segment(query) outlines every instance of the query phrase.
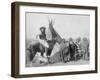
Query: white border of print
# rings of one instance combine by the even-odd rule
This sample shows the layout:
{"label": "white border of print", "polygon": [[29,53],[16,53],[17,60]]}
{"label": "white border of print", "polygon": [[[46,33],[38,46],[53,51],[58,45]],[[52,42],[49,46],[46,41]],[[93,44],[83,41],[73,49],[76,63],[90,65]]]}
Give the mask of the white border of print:
{"label": "white border of print", "polygon": [[[20,6],[20,19],[19,17],[20,21],[19,19],[20,23],[20,43],[19,48],[20,46],[20,51],[19,55],[20,57],[19,66],[20,64],[19,69],[21,70],[19,70],[20,72],[18,73],[23,74],[33,74],[44,73],[63,72],[69,72],[80,71],[84,71],[95,70],[95,45],[94,47],[95,43],[95,10],[91,10],[79,9],[73,9],[69,8],[71,9],[67,8],[66,9],[64,8],[58,8],[42,7],[38,7],[24,6]],[[90,64],[86,65],[77,65],[73,66],[75,65],[65,66],[54,66],[50,67],[52,66],[40,67],[32,67],[26,68],[25,65],[25,12],[39,12],[54,13],[62,13],[66,14],[64,13],[68,14],[66,13],[71,14],[83,14],[90,15],[90,54],[91,52],[90,57]]]}

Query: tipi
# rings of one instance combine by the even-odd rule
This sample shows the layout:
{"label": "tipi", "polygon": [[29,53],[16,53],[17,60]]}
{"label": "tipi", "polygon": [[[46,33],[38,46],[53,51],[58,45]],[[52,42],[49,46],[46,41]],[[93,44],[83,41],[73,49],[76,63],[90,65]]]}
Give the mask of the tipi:
{"label": "tipi", "polygon": [[54,38],[56,38],[58,42],[61,42],[62,40],[61,36],[57,33],[55,29],[53,28],[54,22],[53,20],[49,20],[49,25],[47,33],[48,36],[49,34],[48,38],[52,40]]}
{"label": "tipi", "polygon": [[48,36],[49,34],[48,38],[51,40],[55,38],[56,38],[58,43],[56,43],[53,50],[52,49],[51,59],[50,57],[50,62],[57,62],[61,61],[61,54],[60,49],[61,51],[60,46],[60,44],[62,40],[61,36],[57,33],[53,26],[54,26],[54,21],[53,20],[49,20],[49,25],[47,33]]}

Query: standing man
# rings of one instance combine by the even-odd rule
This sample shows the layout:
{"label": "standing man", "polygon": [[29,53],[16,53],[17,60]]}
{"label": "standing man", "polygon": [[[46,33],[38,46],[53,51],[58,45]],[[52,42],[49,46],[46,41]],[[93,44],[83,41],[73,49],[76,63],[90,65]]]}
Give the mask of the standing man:
{"label": "standing man", "polygon": [[76,45],[76,55],[75,55],[77,59],[80,59],[82,57],[82,53],[81,42],[81,38],[79,38],[81,37],[77,38],[75,43]]}
{"label": "standing man", "polygon": [[85,36],[83,39],[82,45],[82,49],[83,59],[85,60],[89,60],[89,42],[87,38]]}
{"label": "standing man", "polygon": [[69,46],[70,58],[71,60],[75,60],[76,47],[76,46],[72,38],[70,38],[69,41]]}

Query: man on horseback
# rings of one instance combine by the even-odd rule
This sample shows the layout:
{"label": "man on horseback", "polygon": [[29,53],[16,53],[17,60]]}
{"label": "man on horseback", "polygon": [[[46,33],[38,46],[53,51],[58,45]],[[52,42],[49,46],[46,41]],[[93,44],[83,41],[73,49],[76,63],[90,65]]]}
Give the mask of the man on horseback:
{"label": "man on horseback", "polygon": [[[42,32],[38,35],[37,35],[36,39],[37,38],[41,44],[45,47],[45,50],[46,52],[48,47],[49,49],[49,44],[47,42],[46,33],[45,32],[46,28],[43,26],[41,27],[40,28],[40,32]],[[43,54],[42,55],[43,57]]]}
{"label": "man on horseback", "polygon": [[38,35],[38,39],[40,43],[44,45],[44,46],[48,48],[49,46],[47,42],[46,33],[45,32],[46,28],[43,26],[41,27],[40,28],[40,32],[42,32]]}
{"label": "man on horseback", "polygon": [[[56,42],[56,37],[51,39],[51,40],[48,39],[46,33],[46,29],[43,25],[41,28],[40,26],[40,32],[42,32],[38,35],[36,36],[38,37],[36,37],[41,44],[45,47],[45,51],[46,57],[48,57],[49,58],[52,52],[54,46]],[[43,54],[41,54],[43,57],[44,52]]]}

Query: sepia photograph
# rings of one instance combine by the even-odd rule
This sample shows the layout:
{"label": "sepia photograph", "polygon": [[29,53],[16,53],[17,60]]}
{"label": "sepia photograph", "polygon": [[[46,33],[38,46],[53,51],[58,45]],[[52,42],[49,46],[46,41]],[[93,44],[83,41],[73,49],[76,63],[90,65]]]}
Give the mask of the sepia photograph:
{"label": "sepia photograph", "polygon": [[90,26],[90,17],[89,15],[79,14],[59,14],[42,13],[26,12],[25,15],[25,21],[26,19],[25,26],[25,41],[26,49],[25,53],[26,59],[25,58],[26,67],[32,67],[49,66],[53,66],[66,65],[64,66],[71,65],[82,65],[89,64],[90,62],[89,58],[90,52],[89,46],[90,40],[89,42],[90,32],[89,30]]}

